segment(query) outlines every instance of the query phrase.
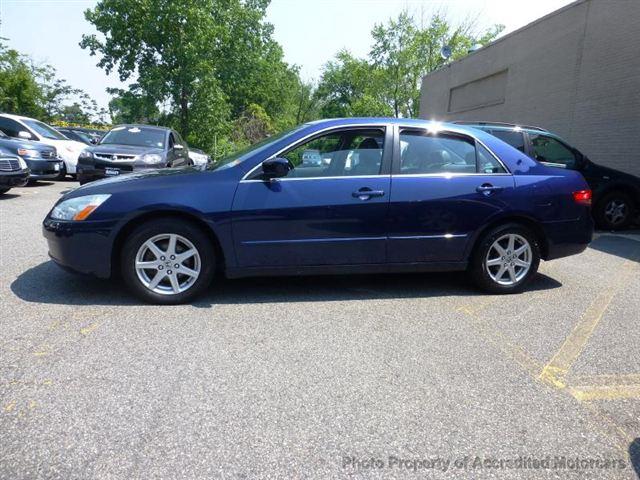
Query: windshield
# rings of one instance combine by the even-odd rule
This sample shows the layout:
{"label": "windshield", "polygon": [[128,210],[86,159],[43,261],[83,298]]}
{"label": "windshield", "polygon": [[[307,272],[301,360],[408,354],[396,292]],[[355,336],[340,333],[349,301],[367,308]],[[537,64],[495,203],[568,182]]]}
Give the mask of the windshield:
{"label": "windshield", "polygon": [[165,143],[166,131],[152,128],[136,127],[117,127],[107,133],[100,142],[101,145],[108,144],[116,144],[134,146],[141,146],[159,148],[164,148]]}
{"label": "windshield", "polygon": [[219,170],[235,166],[243,162],[254,154],[266,149],[277,141],[287,137],[302,129],[306,125],[302,125],[272,136],[252,145],[233,154],[223,158],[215,163],[212,168],[215,170]]}
{"label": "windshield", "polygon": [[51,127],[39,121],[35,120],[23,120],[24,123],[38,134],[43,137],[50,139],[61,140],[68,140],[66,137]]}

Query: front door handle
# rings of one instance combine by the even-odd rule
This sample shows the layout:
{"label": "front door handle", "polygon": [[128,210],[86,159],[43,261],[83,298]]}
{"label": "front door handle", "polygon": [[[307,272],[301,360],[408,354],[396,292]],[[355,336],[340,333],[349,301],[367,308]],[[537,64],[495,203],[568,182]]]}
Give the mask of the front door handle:
{"label": "front door handle", "polygon": [[361,200],[368,200],[374,197],[380,197],[384,196],[385,191],[379,190],[373,190],[367,187],[364,187],[352,193],[352,196]]}
{"label": "front door handle", "polygon": [[490,185],[492,184],[485,183],[477,187],[476,190],[479,193],[481,193],[487,196],[491,195],[493,193],[498,192],[503,190],[503,187]]}

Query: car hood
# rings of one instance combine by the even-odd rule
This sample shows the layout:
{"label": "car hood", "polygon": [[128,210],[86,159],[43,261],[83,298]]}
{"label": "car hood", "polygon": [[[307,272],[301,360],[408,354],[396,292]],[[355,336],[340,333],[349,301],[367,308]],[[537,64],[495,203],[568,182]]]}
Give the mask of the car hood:
{"label": "car hood", "polygon": [[87,149],[93,153],[111,154],[116,153],[134,155],[139,155],[147,153],[164,153],[163,149],[146,146],[137,146],[117,144],[100,144]]}
{"label": "car hood", "polygon": [[76,196],[101,193],[108,193],[112,189],[117,189],[121,186],[127,185],[133,182],[145,183],[150,180],[171,176],[192,175],[201,173],[202,169],[191,167],[179,167],[175,168],[169,168],[145,170],[137,172],[124,174],[112,177],[105,178],[88,183],[69,192],[74,194],[70,196]]}
{"label": "car hood", "polygon": [[0,146],[2,146],[13,149],[23,148],[26,149],[36,150],[40,152],[47,151],[56,151],[55,147],[48,145],[43,144],[40,142],[30,141],[21,139],[7,138],[0,138]]}
{"label": "car hood", "polygon": [[614,179],[625,180],[630,183],[640,187],[640,178],[632,174],[626,172],[601,165],[590,161],[591,165],[590,166],[592,172],[598,175],[605,176]]}

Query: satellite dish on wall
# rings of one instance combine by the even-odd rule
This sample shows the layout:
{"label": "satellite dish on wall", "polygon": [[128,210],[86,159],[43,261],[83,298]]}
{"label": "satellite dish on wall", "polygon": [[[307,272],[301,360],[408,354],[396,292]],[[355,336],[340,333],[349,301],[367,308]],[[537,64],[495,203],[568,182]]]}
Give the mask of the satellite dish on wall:
{"label": "satellite dish on wall", "polygon": [[444,60],[448,60],[450,58],[452,54],[452,50],[450,46],[449,45],[445,45],[441,48],[440,52],[441,56]]}

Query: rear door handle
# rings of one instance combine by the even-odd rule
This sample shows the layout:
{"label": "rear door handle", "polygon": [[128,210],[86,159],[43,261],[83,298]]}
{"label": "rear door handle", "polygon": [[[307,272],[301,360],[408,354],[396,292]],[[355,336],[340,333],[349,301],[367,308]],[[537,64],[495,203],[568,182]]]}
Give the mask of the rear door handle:
{"label": "rear door handle", "polygon": [[484,184],[477,187],[476,190],[478,193],[482,193],[487,196],[493,194],[491,193],[502,191],[503,187],[498,186],[494,186],[490,184]]}
{"label": "rear door handle", "polygon": [[367,187],[364,187],[352,193],[352,196],[361,200],[368,200],[374,197],[380,197],[384,196],[385,191],[379,190],[373,190]]}

